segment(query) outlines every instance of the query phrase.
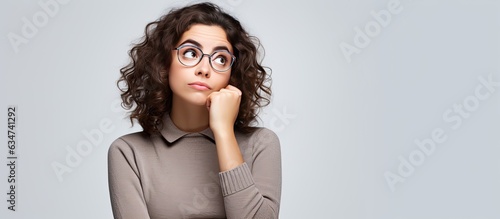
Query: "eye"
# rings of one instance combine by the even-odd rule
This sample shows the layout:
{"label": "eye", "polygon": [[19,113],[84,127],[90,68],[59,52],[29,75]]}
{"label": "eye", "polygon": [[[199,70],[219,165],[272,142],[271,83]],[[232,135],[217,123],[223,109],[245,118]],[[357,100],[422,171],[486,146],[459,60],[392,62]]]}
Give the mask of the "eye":
{"label": "eye", "polygon": [[213,59],[213,63],[214,62],[219,65],[224,65],[222,66],[226,65],[228,58],[222,55],[218,55],[217,57]]}
{"label": "eye", "polygon": [[189,59],[197,59],[198,57],[196,50],[192,48],[186,48],[188,49],[184,50],[182,54],[184,58]]}

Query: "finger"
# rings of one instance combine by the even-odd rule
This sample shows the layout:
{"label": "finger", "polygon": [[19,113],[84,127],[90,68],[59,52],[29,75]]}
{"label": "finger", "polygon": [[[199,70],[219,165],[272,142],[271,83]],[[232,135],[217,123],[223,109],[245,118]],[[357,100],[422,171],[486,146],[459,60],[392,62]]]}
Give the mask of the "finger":
{"label": "finger", "polygon": [[209,111],[210,108],[212,99],[215,94],[216,96],[218,92],[214,92],[210,93],[207,97],[206,102],[206,106]]}
{"label": "finger", "polygon": [[225,87],[225,89],[232,90],[232,91],[239,90],[239,89],[232,85],[229,85]]}
{"label": "finger", "polygon": [[234,91],[224,88],[223,88],[218,92],[223,93],[230,93],[234,92]]}
{"label": "finger", "polygon": [[237,87],[230,85],[228,85],[225,89],[229,90],[230,91],[237,92],[240,96],[241,94],[241,89],[240,91]]}
{"label": "finger", "polygon": [[207,110],[210,110],[211,101],[210,96],[209,96],[206,101],[206,106]]}

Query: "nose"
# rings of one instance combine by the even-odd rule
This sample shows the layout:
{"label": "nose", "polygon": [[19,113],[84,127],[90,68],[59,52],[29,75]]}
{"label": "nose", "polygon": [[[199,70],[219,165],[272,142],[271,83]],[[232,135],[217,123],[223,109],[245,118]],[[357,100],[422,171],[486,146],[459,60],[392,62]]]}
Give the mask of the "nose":
{"label": "nose", "polygon": [[[209,58],[210,59],[209,55],[203,54],[203,55],[200,62],[197,66],[195,73],[197,75],[201,75],[205,77],[209,78],[211,73],[210,72],[211,69],[210,62]],[[204,59],[204,58],[206,55],[207,59]]]}

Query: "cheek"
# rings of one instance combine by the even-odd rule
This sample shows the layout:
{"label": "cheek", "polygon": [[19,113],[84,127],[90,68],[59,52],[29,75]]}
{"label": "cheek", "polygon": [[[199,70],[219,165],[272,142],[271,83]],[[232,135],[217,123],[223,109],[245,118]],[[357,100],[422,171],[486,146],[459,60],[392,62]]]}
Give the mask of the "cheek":
{"label": "cheek", "polygon": [[172,56],[170,62],[169,72],[169,76],[175,74],[181,70],[180,65],[175,57],[176,57],[175,54],[172,54]]}
{"label": "cheek", "polygon": [[176,65],[174,63],[170,66],[168,78],[169,87],[174,93],[177,87],[180,83],[182,79],[183,78],[179,76],[182,75],[181,69]]}
{"label": "cheek", "polygon": [[219,79],[221,86],[221,87],[225,87],[230,84],[231,80],[231,78],[230,74],[226,75],[221,75],[220,80]]}

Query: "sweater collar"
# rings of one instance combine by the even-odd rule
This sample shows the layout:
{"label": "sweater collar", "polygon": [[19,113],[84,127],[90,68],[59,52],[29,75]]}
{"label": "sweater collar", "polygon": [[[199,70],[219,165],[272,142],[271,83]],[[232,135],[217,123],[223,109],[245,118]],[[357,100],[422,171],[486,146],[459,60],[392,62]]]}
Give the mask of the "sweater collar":
{"label": "sweater collar", "polygon": [[181,130],[174,124],[169,115],[170,114],[165,114],[164,118],[163,119],[163,127],[161,131],[160,132],[163,137],[170,143],[172,143],[183,137],[188,136],[186,135],[200,134],[209,138],[213,141],[214,141],[214,136],[212,130],[208,128],[202,131],[195,133],[186,132]]}

